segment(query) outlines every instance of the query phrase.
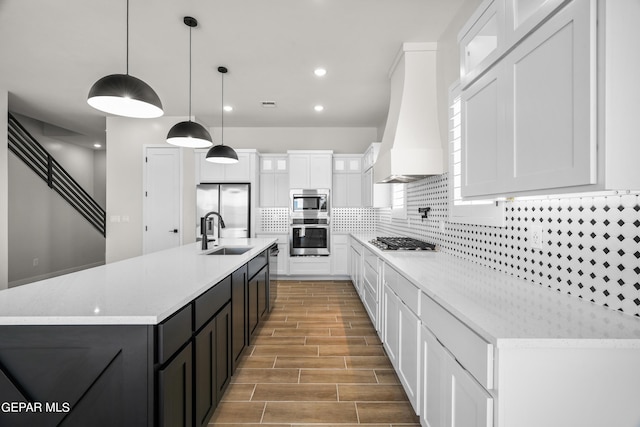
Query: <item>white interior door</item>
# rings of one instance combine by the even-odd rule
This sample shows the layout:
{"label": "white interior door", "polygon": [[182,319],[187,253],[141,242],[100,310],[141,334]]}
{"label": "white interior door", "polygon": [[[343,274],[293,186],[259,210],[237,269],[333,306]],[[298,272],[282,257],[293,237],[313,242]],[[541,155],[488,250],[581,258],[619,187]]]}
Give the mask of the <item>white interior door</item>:
{"label": "white interior door", "polygon": [[145,147],[144,179],[143,210],[144,214],[143,243],[143,249],[145,254],[177,246],[182,243],[181,216],[181,162],[180,149],[176,147]]}

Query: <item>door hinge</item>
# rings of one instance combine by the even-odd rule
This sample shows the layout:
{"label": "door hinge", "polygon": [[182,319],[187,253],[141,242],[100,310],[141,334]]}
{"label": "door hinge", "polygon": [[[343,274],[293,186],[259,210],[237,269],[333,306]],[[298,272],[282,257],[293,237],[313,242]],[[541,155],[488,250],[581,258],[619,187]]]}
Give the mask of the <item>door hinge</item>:
{"label": "door hinge", "polygon": [[145,156],[145,163],[148,163],[148,157]]}
{"label": "door hinge", "polygon": [[145,191],[145,197],[148,197],[148,193],[149,192]]}
{"label": "door hinge", "polygon": [[148,226],[145,226],[145,231],[148,231]]}

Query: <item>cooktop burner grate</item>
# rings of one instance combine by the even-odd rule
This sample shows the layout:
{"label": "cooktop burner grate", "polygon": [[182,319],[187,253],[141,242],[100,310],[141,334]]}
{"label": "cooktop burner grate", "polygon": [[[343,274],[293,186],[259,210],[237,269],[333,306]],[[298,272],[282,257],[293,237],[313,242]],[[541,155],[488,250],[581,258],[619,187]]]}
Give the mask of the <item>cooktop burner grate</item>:
{"label": "cooktop burner grate", "polygon": [[436,249],[434,244],[407,237],[378,237],[370,242],[370,243],[383,250],[427,250],[432,251]]}

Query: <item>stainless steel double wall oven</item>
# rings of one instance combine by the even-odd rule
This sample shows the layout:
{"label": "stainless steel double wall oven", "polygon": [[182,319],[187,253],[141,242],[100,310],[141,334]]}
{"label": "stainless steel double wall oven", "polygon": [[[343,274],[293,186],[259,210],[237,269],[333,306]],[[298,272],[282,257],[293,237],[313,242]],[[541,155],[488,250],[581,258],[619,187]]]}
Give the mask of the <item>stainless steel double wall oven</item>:
{"label": "stainless steel double wall oven", "polygon": [[328,256],[330,252],[330,189],[291,189],[290,194],[290,231],[289,235],[290,247],[290,256]]}

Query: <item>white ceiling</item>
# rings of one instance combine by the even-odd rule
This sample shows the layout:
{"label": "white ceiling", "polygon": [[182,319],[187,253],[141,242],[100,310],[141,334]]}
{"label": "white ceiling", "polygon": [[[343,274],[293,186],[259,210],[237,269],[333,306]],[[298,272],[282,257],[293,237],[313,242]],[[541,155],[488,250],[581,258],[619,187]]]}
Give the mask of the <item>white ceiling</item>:
{"label": "white ceiling", "polygon": [[[183,16],[194,16],[200,24],[192,30],[193,76],[192,114],[206,126],[219,126],[221,113],[220,76],[216,68],[222,64],[230,69],[225,78],[225,103],[233,106],[235,111],[225,114],[225,126],[377,127],[385,123],[388,106],[389,86],[387,73],[403,41],[436,41],[465,0],[130,0],[129,73],[144,80],[157,91],[168,116],[188,115],[189,29],[183,22]],[[104,140],[105,116],[86,104],[88,89],[103,75],[126,72],[126,0],[0,0],[0,88],[10,91],[10,110],[87,135],[96,140]],[[322,79],[313,76],[314,67],[324,66],[329,73]],[[278,108],[262,109],[260,101],[276,101]],[[325,105],[322,114],[313,111],[315,104]]]}

